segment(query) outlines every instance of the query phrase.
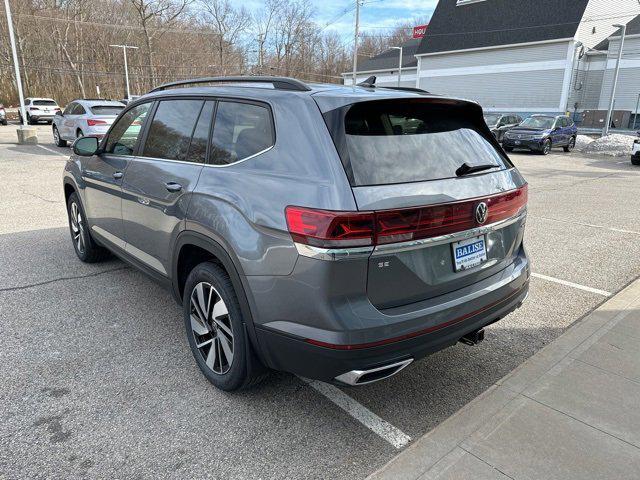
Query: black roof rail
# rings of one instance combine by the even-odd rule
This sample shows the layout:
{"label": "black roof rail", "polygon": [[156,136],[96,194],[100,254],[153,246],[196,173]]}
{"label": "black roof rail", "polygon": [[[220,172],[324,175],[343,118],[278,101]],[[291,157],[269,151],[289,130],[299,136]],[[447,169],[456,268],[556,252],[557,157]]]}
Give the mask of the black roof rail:
{"label": "black roof rail", "polygon": [[265,76],[227,76],[225,77],[205,77],[178,81],[164,84],[152,89],[149,93],[165,90],[172,87],[182,86],[205,83],[268,83],[272,84],[274,88],[279,90],[302,91],[310,91],[311,89],[304,83],[298,80],[287,77]]}

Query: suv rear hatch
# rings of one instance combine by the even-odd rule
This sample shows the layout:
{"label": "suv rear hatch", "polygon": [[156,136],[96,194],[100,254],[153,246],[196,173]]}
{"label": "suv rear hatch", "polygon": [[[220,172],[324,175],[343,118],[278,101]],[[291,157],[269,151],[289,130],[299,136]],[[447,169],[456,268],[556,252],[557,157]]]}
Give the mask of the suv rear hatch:
{"label": "suv rear hatch", "polygon": [[515,260],[521,249],[526,210],[527,188],[525,181],[511,163],[485,124],[481,107],[473,102],[415,95],[410,97],[352,102],[322,113],[341,157],[359,211],[373,212],[375,248],[368,265],[367,294],[373,305],[381,309],[392,308],[430,299],[480,281],[505,269]]}

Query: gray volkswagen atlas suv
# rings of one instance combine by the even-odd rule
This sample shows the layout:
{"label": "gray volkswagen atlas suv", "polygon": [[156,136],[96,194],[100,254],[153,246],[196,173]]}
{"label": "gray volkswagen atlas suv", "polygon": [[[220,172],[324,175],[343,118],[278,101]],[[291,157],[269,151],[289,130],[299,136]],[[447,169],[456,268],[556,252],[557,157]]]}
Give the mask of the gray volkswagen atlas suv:
{"label": "gray volkswagen atlas suv", "polygon": [[486,126],[481,107],[474,102],[437,96],[415,89],[380,88],[370,83],[354,87],[302,83],[294,79],[274,77],[201,78],[162,86],[126,106],[102,139],[87,136],[76,141],[63,178],[73,245],[80,260],[95,263],[109,250],[168,287],[183,308],[187,338],[195,360],[206,377],[218,388],[232,390],[251,384],[273,368],[310,378],[350,385],[365,384],[391,376],[419,358],[460,342],[473,345],[483,339],[485,327],[518,308],[527,295],[530,271],[523,243],[527,203],[527,184]]}

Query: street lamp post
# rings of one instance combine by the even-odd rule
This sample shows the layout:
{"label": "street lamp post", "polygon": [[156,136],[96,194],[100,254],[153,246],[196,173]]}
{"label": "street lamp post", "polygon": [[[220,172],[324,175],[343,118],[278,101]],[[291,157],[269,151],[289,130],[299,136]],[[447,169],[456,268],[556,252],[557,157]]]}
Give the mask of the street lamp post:
{"label": "street lamp post", "polygon": [[627,28],[625,24],[617,24],[613,26],[621,29],[621,37],[620,46],[618,54],[612,87],[609,109],[607,114],[606,123],[603,130],[603,136],[608,135],[615,101],[615,97],[619,75],[620,66],[622,58],[623,51],[626,32],[626,28]]}
{"label": "street lamp post", "polygon": [[398,50],[399,50],[399,60],[398,73],[398,77],[397,86],[400,87],[401,85],[401,73],[402,69],[403,53],[403,47],[391,47],[391,49]]}
{"label": "street lamp post", "polygon": [[27,118],[26,113],[22,83],[19,66],[16,46],[13,25],[11,12],[9,2],[8,0],[4,0],[6,16],[7,18],[10,41],[15,72],[17,89],[19,97],[22,120],[22,127],[25,127]]}
{"label": "street lamp post", "polygon": [[124,62],[125,76],[126,82],[126,86],[127,100],[129,100],[131,96],[130,94],[129,77],[128,72],[127,49],[138,49],[139,47],[127,45],[109,45],[110,47],[119,48],[123,48]]}

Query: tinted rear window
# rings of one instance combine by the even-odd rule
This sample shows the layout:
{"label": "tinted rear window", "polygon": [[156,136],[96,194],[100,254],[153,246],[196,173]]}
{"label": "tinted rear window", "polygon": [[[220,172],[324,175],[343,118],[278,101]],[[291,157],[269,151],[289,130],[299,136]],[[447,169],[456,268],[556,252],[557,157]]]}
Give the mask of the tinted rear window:
{"label": "tinted rear window", "polygon": [[124,108],[124,106],[110,106],[105,105],[101,106],[94,106],[90,107],[92,114],[97,115],[112,115],[117,116]]}
{"label": "tinted rear window", "polygon": [[466,162],[469,166],[494,164],[503,169],[509,166],[504,158],[496,149],[478,124],[484,118],[469,118],[469,110],[419,102],[397,101],[367,102],[354,105],[349,109],[344,118],[345,151],[340,153],[348,156],[348,170],[353,186],[376,185],[435,180],[456,177],[455,171]]}
{"label": "tinted rear window", "polygon": [[42,106],[57,106],[57,104],[55,101],[51,100],[34,100],[33,103],[33,105]]}

